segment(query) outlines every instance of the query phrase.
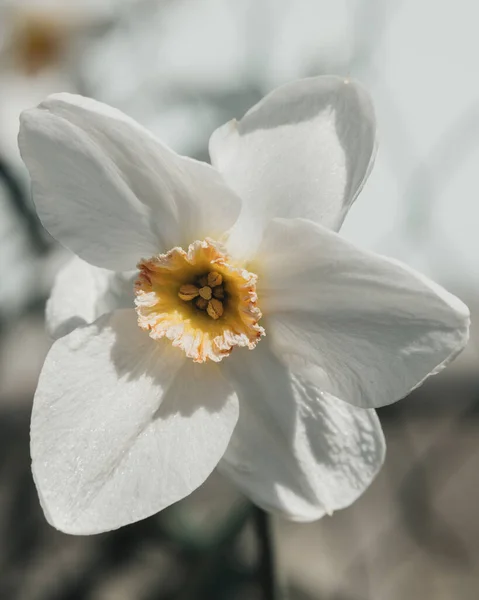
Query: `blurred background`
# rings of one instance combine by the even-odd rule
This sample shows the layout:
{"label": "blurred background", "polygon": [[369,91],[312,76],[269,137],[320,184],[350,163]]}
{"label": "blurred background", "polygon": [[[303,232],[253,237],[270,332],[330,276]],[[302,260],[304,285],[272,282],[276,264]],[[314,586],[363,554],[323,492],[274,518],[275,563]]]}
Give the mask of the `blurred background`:
{"label": "blurred background", "polygon": [[459,296],[471,307],[473,326],[471,344],[452,366],[396,405],[379,411],[389,447],[385,468],[366,494],[352,507],[313,524],[301,525],[275,520],[273,530],[279,581],[290,600],[476,600],[479,595],[479,318],[478,164],[479,154],[478,4],[473,0],[99,0],[0,0],[0,598],[7,600],[220,600],[261,599],[258,566],[261,550],[255,537],[252,508],[216,473],[192,496],[155,517],[113,533],[85,538],[67,536],[49,528],[42,515],[30,473],[28,440],[29,418],[37,377],[50,343],[44,331],[44,307],[55,273],[68,256],[39,225],[30,201],[27,176],[16,147],[19,113],[55,91],[73,91],[102,100],[133,116],[180,153],[207,160],[207,138],[218,125],[241,115],[271,89],[289,80],[329,72],[361,80],[371,92],[376,106],[379,134],[379,152],[371,177],[341,230],[344,236],[369,249],[397,258],[417,268]]}

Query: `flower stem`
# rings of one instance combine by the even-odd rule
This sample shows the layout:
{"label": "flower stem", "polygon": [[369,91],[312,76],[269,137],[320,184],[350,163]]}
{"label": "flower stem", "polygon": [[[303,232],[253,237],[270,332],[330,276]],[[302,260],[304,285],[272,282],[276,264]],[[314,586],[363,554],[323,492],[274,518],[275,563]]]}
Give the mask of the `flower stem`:
{"label": "flower stem", "polygon": [[259,507],[255,507],[253,515],[254,522],[259,545],[259,557],[258,576],[263,600],[278,600],[275,567],[274,552],[271,525],[268,514]]}

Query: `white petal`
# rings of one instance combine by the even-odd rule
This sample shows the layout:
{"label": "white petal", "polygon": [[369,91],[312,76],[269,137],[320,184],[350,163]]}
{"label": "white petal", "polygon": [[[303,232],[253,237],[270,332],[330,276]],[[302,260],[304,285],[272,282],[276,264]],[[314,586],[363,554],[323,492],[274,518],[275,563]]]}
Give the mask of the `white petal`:
{"label": "white petal", "polygon": [[400,263],[359,249],[336,234],[308,221],[277,219],[267,230],[260,252],[263,273],[259,280],[258,290],[262,311],[270,320],[265,326],[277,354],[324,390],[357,406],[376,407],[389,404],[403,397],[430,375],[439,371],[463,349],[468,340],[469,310],[459,299],[425,277]]}
{"label": "white petal", "polygon": [[28,167],[32,181],[33,196],[38,213],[44,225],[55,238],[82,258],[100,267],[121,271],[133,269],[141,258],[164,252],[177,245],[183,246],[206,236],[217,237],[233,224],[240,209],[240,201],[211,166],[177,155],[163,145],[137,123],[116,109],[81,96],[60,94],[51,96],[38,107],[22,114],[19,141],[22,157]]}
{"label": "white petal", "polygon": [[265,338],[253,351],[237,351],[223,364],[238,395],[240,406],[240,416],[227,450],[218,469],[233,480],[247,496],[265,509],[299,521],[311,521],[351,504],[365,491],[380,468],[384,459],[385,447],[381,426],[374,410],[355,408],[323,392],[300,376],[293,374],[273,355]]}
{"label": "white petal", "polygon": [[308,218],[329,228],[338,230],[348,210],[360,191],[372,167],[375,154],[375,116],[369,95],[358,83],[332,76],[324,76],[306,79],[287,84],[273,91],[254,107],[238,122],[233,120],[216,131],[210,141],[210,152],[212,163],[224,176],[226,181],[243,199],[243,211],[231,235],[230,250],[237,255],[245,255],[249,252],[244,245],[254,247],[266,223],[273,217],[299,217]]}
{"label": "white petal", "polygon": [[50,523],[62,531],[75,534],[88,534],[113,529],[147,517],[188,495],[206,479],[223,455],[238,417],[237,399],[215,365],[198,365],[185,360],[181,352],[167,343],[157,343],[137,327],[135,311],[122,310],[100,318],[95,324],[79,329],[55,342],[45,362],[34,402],[31,429],[32,469],[43,508]]}
{"label": "white petal", "polygon": [[93,266],[74,255],[62,268],[57,274],[49,300],[46,307],[46,322],[48,331],[52,338],[57,339],[69,333],[79,326],[91,323],[103,314],[119,308],[134,308],[134,284],[135,274],[131,272],[119,273]]}

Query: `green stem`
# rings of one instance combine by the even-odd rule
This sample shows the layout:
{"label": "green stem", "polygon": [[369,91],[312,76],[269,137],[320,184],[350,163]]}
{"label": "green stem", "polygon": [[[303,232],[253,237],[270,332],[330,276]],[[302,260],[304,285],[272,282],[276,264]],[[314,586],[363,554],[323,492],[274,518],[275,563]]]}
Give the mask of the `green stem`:
{"label": "green stem", "polygon": [[259,559],[258,576],[263,600],[278,600],[275,571],[274,548],[271,524],[267,513],[258,507],[255,507],[253,516],[259,547]]}

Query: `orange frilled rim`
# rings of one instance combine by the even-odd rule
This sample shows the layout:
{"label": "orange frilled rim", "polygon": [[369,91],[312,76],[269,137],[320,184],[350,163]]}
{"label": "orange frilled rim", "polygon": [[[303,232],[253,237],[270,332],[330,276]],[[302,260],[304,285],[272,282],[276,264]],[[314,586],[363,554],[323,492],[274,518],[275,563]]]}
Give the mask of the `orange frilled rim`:
{"label": "orange frilled rim", "polygon": [[138,265],[139,275],[135,285],[135,301],[139,326],[157,341],[165,337],[175,346],[182,349],[188,357],[199,363],[211,360],[217,363],[230,354],[235,346],[253,349],[265,333],[259,324],[262,314],[257,304],[258,300],[256,291],[257,275],[231,263],[220,244],[210,239],[192,242],[187,250],[177,247],[166,253],[141,261]]}

